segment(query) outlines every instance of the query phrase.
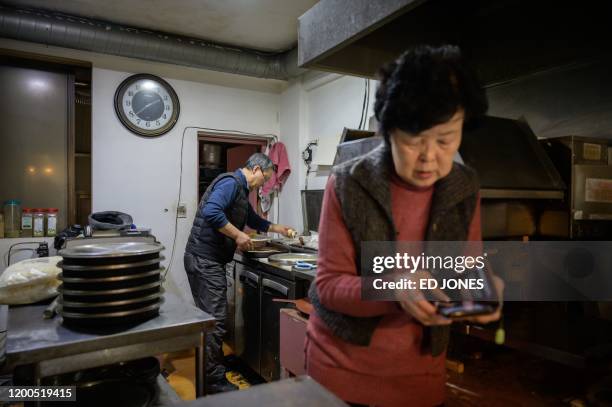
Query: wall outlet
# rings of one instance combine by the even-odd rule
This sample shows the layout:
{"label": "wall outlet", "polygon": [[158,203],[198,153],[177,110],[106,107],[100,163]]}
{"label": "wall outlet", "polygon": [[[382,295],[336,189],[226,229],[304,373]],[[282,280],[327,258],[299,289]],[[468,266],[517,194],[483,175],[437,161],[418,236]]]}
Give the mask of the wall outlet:
{"label": "wall outlet", "polygon": [[182,203],[179,203],[178,207],[177,205],[177,218],[186,218],[187,216],[187,211],[186,204]]}

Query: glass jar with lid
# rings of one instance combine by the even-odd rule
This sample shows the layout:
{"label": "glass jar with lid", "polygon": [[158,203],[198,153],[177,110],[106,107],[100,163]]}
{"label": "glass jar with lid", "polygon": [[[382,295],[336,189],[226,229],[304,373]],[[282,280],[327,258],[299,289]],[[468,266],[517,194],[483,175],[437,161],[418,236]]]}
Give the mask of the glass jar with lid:
{"label": "glass jar with lid", "polygon": [[33,235],[32,229],[33,223],[33,210],[29,208],[23,208],[22,212],[21,221],[21,232],[20,237],[32,237]]}
{"label": "glass jar with lid", "polygon": [[21,202],[18,200],[6,200],[3,205],[4,225],[4,231],[5,237],[10,238],[18,238],[20,234],[21,224]]}
{"label": "glass jar with lid", "polygon": [[57,232],[57,220],[59,209],[57,208],[48,208],[47,211],[46,234],[46,236],[52,237],[56,236]]}
{"label": "glass jar with lid", "polygon": [[33,237],[45,237],[45,225],[46,209],[33,209]]}

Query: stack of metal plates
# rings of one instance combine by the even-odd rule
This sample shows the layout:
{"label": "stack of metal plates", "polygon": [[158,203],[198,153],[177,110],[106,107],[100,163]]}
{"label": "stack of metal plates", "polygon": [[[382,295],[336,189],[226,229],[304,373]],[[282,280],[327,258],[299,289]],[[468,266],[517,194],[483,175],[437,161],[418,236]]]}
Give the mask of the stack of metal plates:
{"label": "stack of metal plates", "polygon": [[163,268],[159,263],[165,258],[159,254],[165,248],[157,242],[127,241],[93,243],[65,248],[58,253],[64,258],[58,265],[62,270],[58,278],[63,282],[59,288],[60,295],[58,312],[63,318],[64,323],[72,325],[104,326],[138,322],[156,315],[163,300],[162,279]]}

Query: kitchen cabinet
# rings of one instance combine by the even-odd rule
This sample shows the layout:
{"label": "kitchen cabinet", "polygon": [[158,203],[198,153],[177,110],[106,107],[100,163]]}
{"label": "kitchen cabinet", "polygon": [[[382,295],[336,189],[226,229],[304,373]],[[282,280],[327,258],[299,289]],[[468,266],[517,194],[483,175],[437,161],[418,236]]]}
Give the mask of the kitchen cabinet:
{"label": "kitchen cabinet", "polygon": [[[280,309],[288,307],[286,303],[272,301],[276,298],[289,299],[299,298],[305,295],[308,282],[301,280],[290,280],[292,274],[274,274],[274,271],[284,272],[280,269],[276,270],[255,261],[245,259],[233,261],[233,293],[233,321],[228,317],[228,323],[233,323],[234,351],[248,366],[267,381],[278,380],[280,376],[279,346],[280,342]],[[228,292],[228,303],[231,296]],[[228,290],[230,284],[228,279]]]}
{"label": "kitchen cabinet", "polygon": [[260,303],[260,275],[258,269],[249,267],[242,263],[236,262],[235,272],[237,285],[236,286],[236,298],[240,305],[235,308],[236,338],[237,345],[236,354],[252,369],[259,374],[261,373],[260,363],[261,351]]}
{"label": "kitchen cabinet", "polygon": [[262,273],[261,280],[261,360],[261,375],[266,381],[277,380],[280,378],[279,344],[280,334],[280,309],[288,307],[286,303],[272,301],[276,298],[287,299],[295,299],[296,283],[270,274]]}

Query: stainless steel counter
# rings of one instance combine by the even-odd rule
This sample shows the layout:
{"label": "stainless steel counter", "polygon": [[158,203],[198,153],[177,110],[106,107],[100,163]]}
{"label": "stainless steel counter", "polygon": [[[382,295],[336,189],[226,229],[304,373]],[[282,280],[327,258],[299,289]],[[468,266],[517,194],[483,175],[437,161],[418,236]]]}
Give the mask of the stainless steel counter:
{"label": "stainless steel counter", "polygon": [[246,390],[219,394],[176,405],[183,407],[231,407],[254,406],[279,407],[289,406],[296,407],[347,407],[345,403],[308,376],[301,376],[295,378],[254,386]]}
{"label": "stainless steel counter", "polygon": [[165,293],[165,302],[161,305],[160,316],[119,332],[107,333],[77,332],[62,325],[60,316],[47,320],[41,318],[46,305],[36,305],[12,307],[9,311],[9,321],[5,363],[2,367],[0,373],[8,373],[18,366],[31,366],[37,384],[44,377],[126,361],[159,354],[194,348],[196,349],[196,392],[198,396],[204,395],[204,335],[214,324],[214,318],[170,293]]}

